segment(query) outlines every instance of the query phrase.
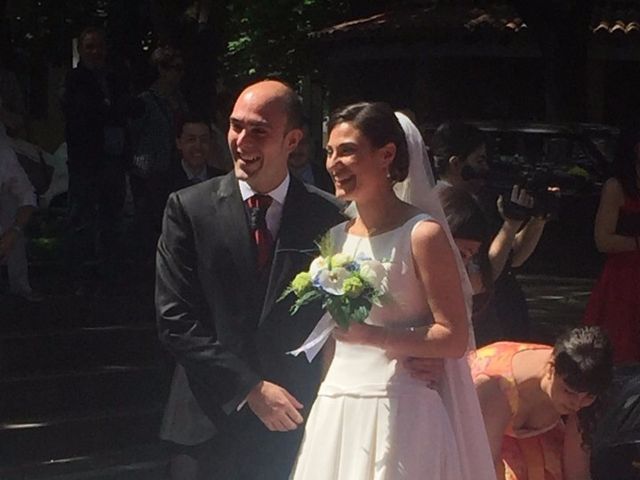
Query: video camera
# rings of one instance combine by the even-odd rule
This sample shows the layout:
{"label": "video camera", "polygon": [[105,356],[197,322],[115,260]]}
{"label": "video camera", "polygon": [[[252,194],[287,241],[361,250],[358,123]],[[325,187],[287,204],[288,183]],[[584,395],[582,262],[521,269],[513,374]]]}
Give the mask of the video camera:
{"label": "video camera", "polygon": [[[525,220],[531,217],[544,217],[548,219],[557,219],[560,207],[561,194],[575,193],[581,189],[582,178],[559,170],[555,170],[549,165],[533,165],[516,161],[512,163],[500,162],[492,162],[491,169],[485,174],[477,174],[473,168],[465,166],[461,172],[464,180],[477,179],[485,179],[484,187],[502,196],[504,213],[506,217],[516,220]],[[511,193],[514,185],[521,187],[534,199],[532,208],[528,208],[511,201]]]}

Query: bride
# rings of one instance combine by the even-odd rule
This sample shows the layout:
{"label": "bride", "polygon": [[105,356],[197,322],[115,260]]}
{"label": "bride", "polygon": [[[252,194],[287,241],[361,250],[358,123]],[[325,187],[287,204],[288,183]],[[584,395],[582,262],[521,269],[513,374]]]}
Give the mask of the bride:
{"label": "bride", "polygon": [[[424,144],[415,126],[403,115],[396,117],[390,107],[382,103],[357,103],[334,113],[329,123],[330,134],[327,146],[327,168],[334,181],[338,197],[355,203],[358,214],[355,219],[335,227],[329,231],[336,249],[353,256],[362,255],[389,262],[388,281],[389,301],[381,308],[374,306],[365,324],[352,325],[348,330],[335,330],[335,355],[310,413],[303,442],[291,478],[295,480],[475,480],[496,479],[478,402],[464,356],[469,344],[469,315],[464,276],[439,207],[430,193]],[[407,357],[445,358],[445,375],[437,388],[413,378],[402,364]]]}

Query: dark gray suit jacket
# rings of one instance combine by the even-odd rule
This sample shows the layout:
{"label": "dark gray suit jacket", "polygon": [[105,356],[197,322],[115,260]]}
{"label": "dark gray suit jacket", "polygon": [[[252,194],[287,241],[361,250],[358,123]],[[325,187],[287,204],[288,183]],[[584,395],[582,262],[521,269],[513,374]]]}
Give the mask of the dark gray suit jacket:
{"label": "dark gray suit jacket", "polygon": [[[167,203],[157,254],[156,302],[160,339],[184,370],[183,374],[177,373],[172,386],[172,396],[191,400],[194,408],[176,408],[174,412],[168,411],[179,431],[174,435],[165,431],[164,437],[190,446],[227,429],[243,428],[243,422],[256,420],[247,407],[238,412],[237,408],[252,388],[262,379],[282,385],[308,407],[314,397],[319,381],[319,361],[309,364],[303,356],[296,358],[284,353],[299,346],[314,327],[322,312],[318,304],[305,307],[292,317],[288,311],[293,299],[276,302],[281,293],[297,273],[306,269],[317,252],[316,241],[327,230],[344,219],[340,212],[341,206],[333,197],[292,177],[285,202],[269,275],[261,278],[256,269],[256,253],[236,178],[233,172],[171,194]],[[207,418],[194,418],[203,413]]]}

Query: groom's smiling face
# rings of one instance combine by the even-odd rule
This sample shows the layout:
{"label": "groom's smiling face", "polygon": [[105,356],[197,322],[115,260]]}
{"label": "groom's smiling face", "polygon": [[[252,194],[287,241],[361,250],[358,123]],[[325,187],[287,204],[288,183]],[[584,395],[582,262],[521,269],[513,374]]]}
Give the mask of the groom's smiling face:
{"label": "groom's smiling face", "polygon": [[267,193],[274,189],[283,181],[287,174],[287,162],[289,155],[296,147],[302,135],[302,130],[289,128],[286,106],[283,98],[285,86],[277,82],[265,81],[248,87],[239,97],[230,116],[230,125],[228,135],[229,146],[234,163],[234,171],[237,178],[245,181],[258,193]]}

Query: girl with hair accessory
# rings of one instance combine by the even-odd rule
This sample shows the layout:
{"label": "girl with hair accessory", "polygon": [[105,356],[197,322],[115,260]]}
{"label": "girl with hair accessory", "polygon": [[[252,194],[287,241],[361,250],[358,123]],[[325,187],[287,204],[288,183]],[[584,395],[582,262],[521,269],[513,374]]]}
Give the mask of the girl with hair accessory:
{"label": "girl with hair accessory", "polygon": [[606,335],[597,327],[580,327],[569,331],[558,338],[554,346],[512,342],[498,342],[479,349],[471,355],[472,371],[490,443],[498,480],[589,480],[589,451],[596,422],[602,408],[602,396],[611,382],[613,367],[611,345]]}
{"label": "girl with hair accessory", "polygon": [[[463,357],[473,340],[469,333],[470,315],[470,286],[428,177],[424,144],[416,127],[403,115],[396,116],[385,103],[357,103],[339,110],[330,118],[327,151],[327,168],[333,179],[338,197],[356,203],[357,217],[334,227],[329,234],[337,251],[355,258],[361,255],[391,263],[387,275],[389,302],[380,307],[373,306],[369,317],[363,324],[353,324],[347,329],[334,329],[335,354],[311,411],[292,479],[337,480],[391,480],[428,478],[432,480],[489,480],[495,478],[487,440],[468,365]],[[409,357],[428,358],[446,358],[444,377],[437,387],[414,378],[402,362]]]}
{"label": "girl with hair accessory", "polygon": [[466,267],[473,290],[473,305],[472,322],[477,346],[483,346],[494,341],[500,334],[500,329],[496,319],[495,306],[493,300],[493,281],[492,268],[488,253],[491,237],[488,224],[485,215],[473,197],[465,190],[454,187],[440,190],[439,197],[451,232]]}

